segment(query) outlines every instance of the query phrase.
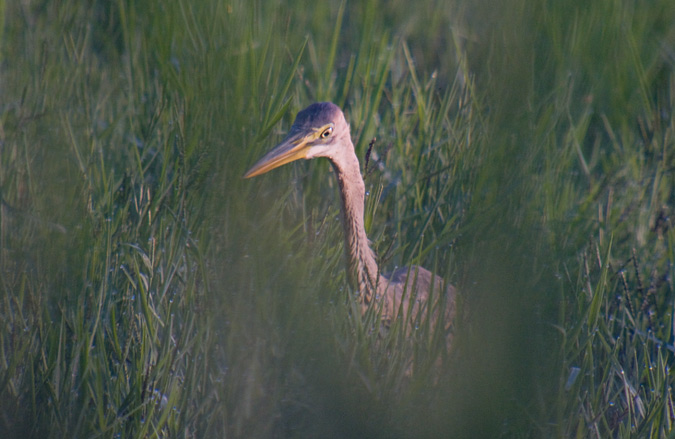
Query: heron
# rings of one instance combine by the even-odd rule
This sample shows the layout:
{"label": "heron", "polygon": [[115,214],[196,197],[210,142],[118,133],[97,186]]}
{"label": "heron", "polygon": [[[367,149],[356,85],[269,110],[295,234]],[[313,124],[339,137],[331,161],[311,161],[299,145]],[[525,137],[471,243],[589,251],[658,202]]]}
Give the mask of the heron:
{"label": "heron", "polygon": [[365,184],[360,171],[360,166],[350,134],[350,128],[341,109],[331,102],[320,102],[312,104],[298,113],[288,135],[254,164],[245,174],[244,178],[255,177],[288,163],[301,159],[328,158],[337,177],[341,202],[341,216],[344,233],[347,277],[350,285],[357,290],[362,315],[374,304],[379,307],[380,317],[385,324],[389,324],[398,316],[417,322],[426,316],[432,315],[434,323],[441,317],[447,340],[455,314],[456,290],[439,276],[422,267],[417,266],[401,267],[388,274],[383,274],[379,269],[376,257],[366,233],[364,221]]}

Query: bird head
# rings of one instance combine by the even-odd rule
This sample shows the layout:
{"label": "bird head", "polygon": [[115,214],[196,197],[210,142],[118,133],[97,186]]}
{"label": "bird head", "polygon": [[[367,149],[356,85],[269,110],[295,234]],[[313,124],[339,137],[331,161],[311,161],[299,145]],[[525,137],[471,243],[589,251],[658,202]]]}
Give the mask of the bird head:
{"label": "bird head", "polygon": [[283,165],[299,159],[309,159],[317,157],[333,157],[340,153],[345,148],[352,145],[349,136],[349,127],[340,108],[331,102],[320,102],[311,105],[299,112],[286,138],[272,149],[247,171],[243,178],[248,178],[260,175]]}

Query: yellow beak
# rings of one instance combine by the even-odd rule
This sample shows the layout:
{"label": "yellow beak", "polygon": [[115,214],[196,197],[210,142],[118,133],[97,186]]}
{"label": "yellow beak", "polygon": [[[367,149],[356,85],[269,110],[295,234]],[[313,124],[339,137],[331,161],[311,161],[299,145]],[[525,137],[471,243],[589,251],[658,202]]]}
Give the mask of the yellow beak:
{"label": "yellow beak", "polygon": [[266,154],[246,172],[243,178],[251,178],[265,173],[273,169],[296,160],[306,157],[307,153],[311,146],[308,142],[310,141],[312,136],[302,132],[292,133]]}

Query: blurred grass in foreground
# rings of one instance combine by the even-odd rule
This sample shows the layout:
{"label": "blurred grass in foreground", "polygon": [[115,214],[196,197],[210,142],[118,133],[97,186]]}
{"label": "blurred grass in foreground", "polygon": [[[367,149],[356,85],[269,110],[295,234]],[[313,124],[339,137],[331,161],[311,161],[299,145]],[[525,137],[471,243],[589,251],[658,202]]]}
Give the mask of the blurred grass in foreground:
{"label": "blurred grass in foreground", "polygon": [[[672,394],[675,173],[673,116],[675,5],[665,0],[641,7],[633,2],[472,2],[356,2],[322,7],[306,2],[135,2],[120,1],[4,3],[0,80],[0,430],[8,437],[266,437],[270,436],[373,437],[669,437],[675,415]],[[454,351],[439,372],[430,364],[438,345],[424,327],[407,339],[399,328],[379,337],[375,326],[352,311],[343,270],[342,240],[335,181],[326,162],[297,163],[250,182],[240,179],[244,171],[287,130],[296,112],[315,100],[331,100],[345,108],[360,158],[373,137],[377,138],[369,164],[366,224],[385,270],[415,262],[436,271],[460,287],[466,316],[457,326]],[[406,377],[407,358],[413,358],[415,375]]]}

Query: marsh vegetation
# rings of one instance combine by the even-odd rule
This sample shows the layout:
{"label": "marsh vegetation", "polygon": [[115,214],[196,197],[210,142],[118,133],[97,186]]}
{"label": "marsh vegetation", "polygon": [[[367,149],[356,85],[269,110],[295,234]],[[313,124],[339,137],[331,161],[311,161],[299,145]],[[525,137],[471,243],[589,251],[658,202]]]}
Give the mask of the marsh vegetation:
{"label": "marsh vegetation", "polygon": [[[485,1],[356,2],[258,1],[42,1],[0,2],[3,20],[0,60],[0,427],[3,437],[646,437],[671,438],[675,419],[673,388],[675,280],[675,4],[671,0],[571,2]],[[382,268],[421,264],[458,286],[463,317],[456,324],[453,349],[439,371],[435,360],[442,345],[423,324],[411,335],[395,325],[383,333],[374,318],[361,318],[345,277],[336,183],[327,163],[300,161],[253,180],[241,179],[246,170],[286,133],[296,113],[312,102],[329,100],[345,110],[367,185],[365,225]]]}

